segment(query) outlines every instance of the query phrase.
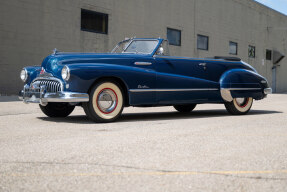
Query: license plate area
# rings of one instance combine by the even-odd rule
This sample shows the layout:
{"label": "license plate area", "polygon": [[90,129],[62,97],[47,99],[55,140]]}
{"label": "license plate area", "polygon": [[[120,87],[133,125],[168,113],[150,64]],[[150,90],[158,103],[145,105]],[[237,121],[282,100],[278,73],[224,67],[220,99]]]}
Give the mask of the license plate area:
{"label": "license plate area", "polygon": [[40,103],[43,93],[44,95],[45,89],[43,87],[41,88],[26,88],[25,87],[23,96],[24,102],[31,103]]}

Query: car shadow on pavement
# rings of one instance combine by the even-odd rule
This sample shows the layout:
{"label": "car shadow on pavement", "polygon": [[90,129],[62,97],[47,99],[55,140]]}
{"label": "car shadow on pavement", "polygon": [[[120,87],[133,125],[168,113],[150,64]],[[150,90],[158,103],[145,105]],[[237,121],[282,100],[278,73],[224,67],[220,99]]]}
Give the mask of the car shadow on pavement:
{"label": "car shadow on pavement", "polygon": [[[180,113],[175,111],[167,112],[156,112],[134,113],[123,113],[122,115],[116,122],[129,122],[138,121],[136,122],[144,121],[165,120],[189,119],[206,118],[219,117],[228,116],[232,116],[226,110],[222,109],[217,109],[215,110],[196,110],[190,113]],[[93,124],[94,122],[90,120],[87,116],[83,115],[77,115],[73,116],[74,115],[64,118],[37,117],[37,118],[45,121],[58,122],[68,123],[89,124]],[[251,110],[248,114],[247,116],[254,115],[260,115],[269,114],[282,113],[281,111],[259,110]]]}
{"label": "car shadow on pavement", "polygon": [[86,115],[72,115],[67,117],[61,118],[63,117],[59,118],[53,118],[45,116],[41,117],[36,117],[39,119],[45,121],[61,123],[70,123],[87,124],[94,124],[94,122],[89,119]]}
{"label": "car shadow on pavement", "polygon": [[[228,113],[225,109],[216,109],[212,110],[197,110],[193,111],[190,113],[180,113],[175,111],[171,112],[161,112],[141,113],[134,113],[122,114],[118,121],[122,122],[135,121],[139,121],[160,120],[165,120],[188,119],[207,118],[218,117],[229,116],[233,116]],[[248,113],[248,115],[261,115],[266,114],[283,113],[279,111],[259,110],[253,110]]]}

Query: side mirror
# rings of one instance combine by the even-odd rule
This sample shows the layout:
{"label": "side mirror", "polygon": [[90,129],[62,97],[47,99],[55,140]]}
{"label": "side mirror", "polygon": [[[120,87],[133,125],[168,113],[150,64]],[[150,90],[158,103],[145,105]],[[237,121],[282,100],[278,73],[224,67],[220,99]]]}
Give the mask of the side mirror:
{"label": "side mirror", "polygon": [[164,54],[164,50],[163,47],[160,47],[157,52],[158,55],[163,55]]}

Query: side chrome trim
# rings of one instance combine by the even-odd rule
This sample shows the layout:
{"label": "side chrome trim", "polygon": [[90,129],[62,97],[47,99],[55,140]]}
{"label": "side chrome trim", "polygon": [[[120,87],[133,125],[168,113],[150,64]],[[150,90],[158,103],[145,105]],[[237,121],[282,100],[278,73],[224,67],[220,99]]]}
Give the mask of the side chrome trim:
{"label": "side chrome trim", "polygon": [[236,90],[240,91],[241,90],[261,90],[261,88],[220,88],[223,89],[233,91],[233,90],[237,91]]}
{"label": "side chrome trim", "polygon": [[133,64],[138,65],[142,65],[140,66],[147,65],[152,65],[152,63],[150,62],[136,62]]}
{"label": "side chrome trim", "polygon": [[219,89],[215,88],[209,88],[207,89],[131,89],[128,91],[133,92],[183,92],[198,91],[216,91]]}

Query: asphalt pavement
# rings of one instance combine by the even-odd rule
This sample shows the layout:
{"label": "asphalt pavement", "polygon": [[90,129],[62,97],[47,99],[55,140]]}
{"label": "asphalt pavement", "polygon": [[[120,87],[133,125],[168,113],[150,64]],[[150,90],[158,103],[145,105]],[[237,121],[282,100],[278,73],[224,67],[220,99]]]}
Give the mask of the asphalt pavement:
{"label": "asphalt pavement", "polygon": [[254,102],[252,109],[248,115],[242,116],[232,116],[228,114],[222,104],[206,104],[197,106],[191,114],[180,114],[171,107],[143,108],[126,108],[118,122],[106,124],[97,124],[89,120],[85,115],[81,107],[77,107],[70,117],[55,119],[46,117],[35,103],[27,105],[19,101],[0,100],[0,191],[129,191],[139,192],[176,191],[196,191],[200,192],[229,191],[258,191],[263,192],[278,191],[287,192],[287,94],[274,94],[263,100]]}

